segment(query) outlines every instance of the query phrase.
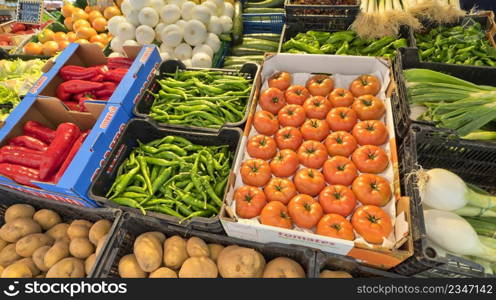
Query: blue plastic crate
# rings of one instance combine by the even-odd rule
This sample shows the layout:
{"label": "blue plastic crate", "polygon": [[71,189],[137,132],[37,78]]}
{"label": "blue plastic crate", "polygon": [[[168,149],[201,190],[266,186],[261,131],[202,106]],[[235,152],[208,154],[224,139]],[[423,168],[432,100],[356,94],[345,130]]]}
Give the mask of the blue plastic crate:
{"label": "blue plastic crate", "polygon": [[247,13],[243,13],[243,34],[256,33],[274,33],[281,34],[283,26],[285,22],[285,14],[281,13],[265,14]]}

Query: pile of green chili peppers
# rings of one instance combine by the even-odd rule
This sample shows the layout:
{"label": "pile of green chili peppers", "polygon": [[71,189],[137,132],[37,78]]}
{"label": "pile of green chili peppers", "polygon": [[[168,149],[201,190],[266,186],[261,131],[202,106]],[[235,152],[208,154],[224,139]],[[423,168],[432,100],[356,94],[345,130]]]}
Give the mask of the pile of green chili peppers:
{"label": "pile of green chili peppers", "polygon": [[116,178],[106,196],[112,201],[120,205],[137,208],[144,214],[148,211],[153,211],[177,217],[184,220],[196,217],[210,217],[215,216],[219,213],[233,160],[233,154],[227,145],[215,146],[208,146],[196,145],[184,138],[176,136],[168,136],[145,144],[141,143],[119,167]]}
{"label": "pile of green chili peppers", "polygon": [[252,80],[239,75],[230,75],[217,71],[178,71],[173,74],[166,74],[164,79],[157,81],[161,88],[157,93],[153,95],[155,99],[150,112],[150,117],[158,122],[179,125],[212,128],[218,128],[227,123],[234,123],[242,121],[245,115],[252,84]]}
{"label": "pile of green chili peppers", "polygon": [[416,33],[415,36],[420,55],[422,61],[447,63],[454,64],[484,66],[496,66],[496,49],[490,44],[484,31],[481,27],[481,24],[474,21],[472,25],[468,24],[453,27],[449,28],[445,26],[440,26],[431,30],[425,34]]}
{"label": "pile of green chili peppers", "polygon": [[385,37],[380,39],[368,40],[361,38],[353,31],[348,30],[331,33],[318,31],[309,31],[305,33],[299,33],[294,37],[287,41],[283,45],[283,52],[299,54],[324,54],[347,55],[372,56],[377,56],[391,59],[395,56],[397,49],[407,46],[407,40],[404,38],[397,39],[393,37]]}

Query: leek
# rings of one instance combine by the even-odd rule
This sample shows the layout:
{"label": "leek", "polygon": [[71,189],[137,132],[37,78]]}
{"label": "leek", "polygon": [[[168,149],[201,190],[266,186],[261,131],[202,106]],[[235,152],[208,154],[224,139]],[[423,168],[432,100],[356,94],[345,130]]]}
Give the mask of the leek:
{"label": "leek", "polygon": [[467,220],[474,229],[478,235],[491,238],[494,239],[496,236],[496,223],[494,223],[488,222],[483,219],[466,217],[465,219]]}

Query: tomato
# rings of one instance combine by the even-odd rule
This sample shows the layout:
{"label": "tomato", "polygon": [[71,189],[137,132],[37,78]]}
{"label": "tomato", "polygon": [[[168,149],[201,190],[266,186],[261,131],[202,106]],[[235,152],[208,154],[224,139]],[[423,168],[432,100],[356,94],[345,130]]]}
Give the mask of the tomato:
{"label": "tomato", "polygon": [[279,149],[290,149],[296,151],[297,151],[301,144],[303,140],[302,134],[301,133],[298,129],[294,127],[289,126],[281,129],[277,132],[275,138],[277,145]]}
{"label": "tomato", "polygon": [[358,118],[356,112],[350,108],[344,107],[338,107],[331,109],[327,116],[326,120],[330,127],[331,131],[347,131],[347,132],[351,131],[357,122]]}
{"label": "tomato", "polygon": [[325,186],[325,181],[324,177],[320,171],[313,169],[304,168],[297,171],[297,172],[293,180],[295,185],[298,192],[312,196],[315,196],[319,194]]}
{"label": "tomato", "polygon": [[288,208],[289,214],[291,218],[298,227],[309,229],[317,225],[317,224],[322,217],[323,216],[323,212],[322,208],[318,202],[308,195],[300,194],[291,199],[289,203]]}
{"label": "tomato", "polygon": [[334,88],[334,82],[332,78],[330,76],[326,75],[315,75],[308,79],[306,83],[306,87],[309,91],[312,96],[322,96],[326,97]]}
{"label": "tomato", "polygon": [[378,175],[372,174],[362,174],[354,180],[352,185],[352,189],[357,198],[362,204],[367,205],[385,206],[390,201],[392,193],[389,182],[384,178]]}
{"label": "tomato", "polygon": [[258,133],[270,136],[276,133],[279,128],[279,122],[277,118],[271,113],[267,111],[262,110],[255,113],[253,124]]}
{"label": "tomato", "polygon": [[261,224],[278,227],[282,228],[293,229],[293,223],[289,215],[288,208],[282,203],[277,201],[273,201],[268,203],[263,209],[260,215],[260,220]]}
{"label": "tomato", "polygon": [[392,231],[392,224],[390,216],[380,208],[376,206],[370,205],[366,205],[358,208],[353,215],[351,221],[353,226],[357,233],[361,235],[367,242],[375,244],[383,244],[383,239],[388,237]]}
{"label": "tomato", "polygon": [[263,135],[255,135],[248,140],[247,147],[247,151],[250,156],[254,158],[258,158],[266,160],[273,158],[276,154],[277,150],[277,146],[275,140],[271,137]]}
{"label": "tomato", "polygon": [[353,231],[353,227],[351,223],[346,219],[342,216],[337,214],[327,214],[322,217],[317,226],[316,234],[334,238],[336,238],[353,241],[355,238]]}
{"label": "tomato", "polygon": [[266,198],[264,193],[259,189],[252,186],[246,185],[239,188],[235,191],[234,197],[236,204],[236,213],[240,218],[249,219],[253,218],[259,215],[266,204]]}
{"label": "tomato", "polygon": [[382,148],[372,145],[360,146],[352,155],[352,160],[358,169],[363,173],[375,173],[375,174],[383,172],[387,167],[389,162],[388,157],[386,153]]}
{"label": "tomato", "polygon": [[278,201],[286,205],[297,194],[295,186],[291,180],[286,178],[272,178],[266,186],[264,187],[264,191],[267,201],[271,202],[272,201]]}
{"label": "tomato", "polygon": [[316,141],[309,140],[302,143],[298,151],[298,159],[301,164],[308,168],[320,169],[328,157],[327,150],[325,146],[321,143]]}
{"label": "tomato", "polygon": [[372,75],[361,75],[351,83],[349,89],[354,96],[357,97],[364,95],[373,95],[373,96],[377,95],[381,88],[381,84],[378,78]]}
{"label": "tomato", "polygon": [[298,168],[299,164],[299,160],[297,154],[293,150],[289,149],[283,149],[278,153],[270,163],[270,167],[274,175],[280,177],[290,177],[295,173]]}
{"label": "tomato", "polygon": [[240,171],[242,177],[242,181],[247,185],[258,186],[260,187],[265,185],[269,181],[271,177],[271,169],[269,165],[266,161],[259,159],[250,159],[243,162],[241,166]]}
{"label": "tomato", "polygon": [[325,162],[323,168],[323,173],[326,180],[329,184],[337,185],[343,185],[348,186],[352,184],[354,179],[358,176],[358,172],[356,167],[353,162],[346,158],[341,156],[335,156]]}
{"label": "tomato", "polygon": [[309,90],[304,87],[300,85],[291,85],[285,92],[285,96],[287,103],[292,104],[303,105],[304,101],[311,96],[310,95]]}
{"label": "tomato", "polygon": [[354,98],[353,94],[349,91],[345,89],[341,88],[338,88],[334,90],[329,94],[328,99],[333,107],[348,107],[352,105],[354,100]]}
{"label": "tomato", "polygon": [[292,78],[291,79],[291,74],[287,72],[277,72],[275,73],[269,77],[268,82],[269,87],[272,87],[280,89],[282,91],[286,90],[291,84]]}
{"label": "tomato", "polygon": [[323,189],[319,195],[319,201],[325,213],[329,213],[338,214],[344,217],[348,216],[354,209],[356,205],[356,198],[352,190],[345,186],[341,185],[331,185]]}
{"label": "tomato", "polygon": [[278,113],[278,119],[281,126],[290,126],[297,127],[301,126],[304,122],[306,118],[305,110],[302,106],[295,104],[291,104],[284,106]]}
{"label": "tomato", "polygon": [[355,138],[349,133],[344,131],[337,131],[332,133],[327,137],[325,141],[325,145],[330,156],[341,156],[348,157],[354,152],[357,147],[357,142]]}
{"label": "tomato", "polygon": [[356,112],[359,119],[362,120],[377,120],[381,119],[384,114],[386,110],[383,101],[371,95],[364,95],[359,97],[353,102],[352,109]]}
{"label": "tomato", "polygon": [[328,113],[331,109],[332,107],[330,101],[326,98],[322,96],[313,96],[305,101],[303,106],[305,110],[306,114],[308,118],[320,119],[321,120],[325,119]]}
{"label": "tomato", "polygon": [[275,115],[276,114],[277,114],[280,109],[286,105],[286,101],[284,95],[284,93],[280,90],[276,88],[268,88],[261,93],[259,102],[262,109],[270,112]]}
{"label": "tomato", "polygon": [[330,129],[329,126],[325,120],[311,119],[307,119],[300,129],[302,135],[305,140],[312,140],[321,141],[325,139],[329,134]]}
{"label": "tomato", "polygon": [[361,145],[374,145],[378,146],[382,145],[386,143],[388,139],[388,132],[386,127],[383,122],[375,120],[370,120],[368,121],[363,121],[356,124],[352,131],[353,136],[356,138],[357,142]]}

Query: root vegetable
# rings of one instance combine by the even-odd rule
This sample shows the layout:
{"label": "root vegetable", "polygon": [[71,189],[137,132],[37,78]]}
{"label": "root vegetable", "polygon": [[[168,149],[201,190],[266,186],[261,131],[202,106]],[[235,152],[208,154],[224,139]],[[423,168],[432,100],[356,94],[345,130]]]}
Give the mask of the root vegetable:
{"label": "root vegetable", "polygon": [[179,272],[179,278],[217,278],[218,274],[218,270],[216,265],[210,258],[206,257],[189,257],[183,264]]}
{"label": "root vegetable", "polygon": [[15,204],[8,207],[4,214],[4,219],[6,224],[18,218],[32,218],[35,212],[35,210],[31,205],[25,204]]}
{"label": "root vegetable", "polygon": [[189,256],[187,250],[187,244],[185,240],[179,236],[172,236],[165,241],[164,245],[164,249],[163,262],[165,266],[171,268],[175,270],[179,270],[183,263]]}
{"label": "root vegetable", "polygon": [[207,245],[203,240],[197,237],[192,237],[188,239],[186,246],[188,255],[191,257],[199,257],[204,256],[208,257],[210,255],[208,246]]}
{"label": "root vegetable", "polygon": [[119,275],[122,278],[145,278],[147,277],[147,273],[143,271],[140,267],[136,258],[134,254],[128,254],[130,255],[123,256],[120,260],[118,265],[118,269]]}
{"label": "root vegetable", "polygon": [[266,265],[264,257],[260,253],[253,249],[232,245],[223,249],[217,260],[217,264],[220,275],[224,278],[261,278]]}
{"label": "root vegetable", "polygon": [[263,275],[263,278],[305,278],[305,272],[301,265],[295,261],[291,259],[284,257],[279,257],[270,261],[265,268]]}
{"label": "root vegetable", "polygon": [[149,278],[178,278],[178,277],[175,271],[166,267],[162,267],[158,269],[151,273],[150,272]]}
{"label": "root vegetable", "polygon": [[55,212],[51,210],[47,209],[42,209],[38,211],[33,215],[33,220],[39,224],[44,231],[48,230],[54,226],[62,222],[61,217]]}

